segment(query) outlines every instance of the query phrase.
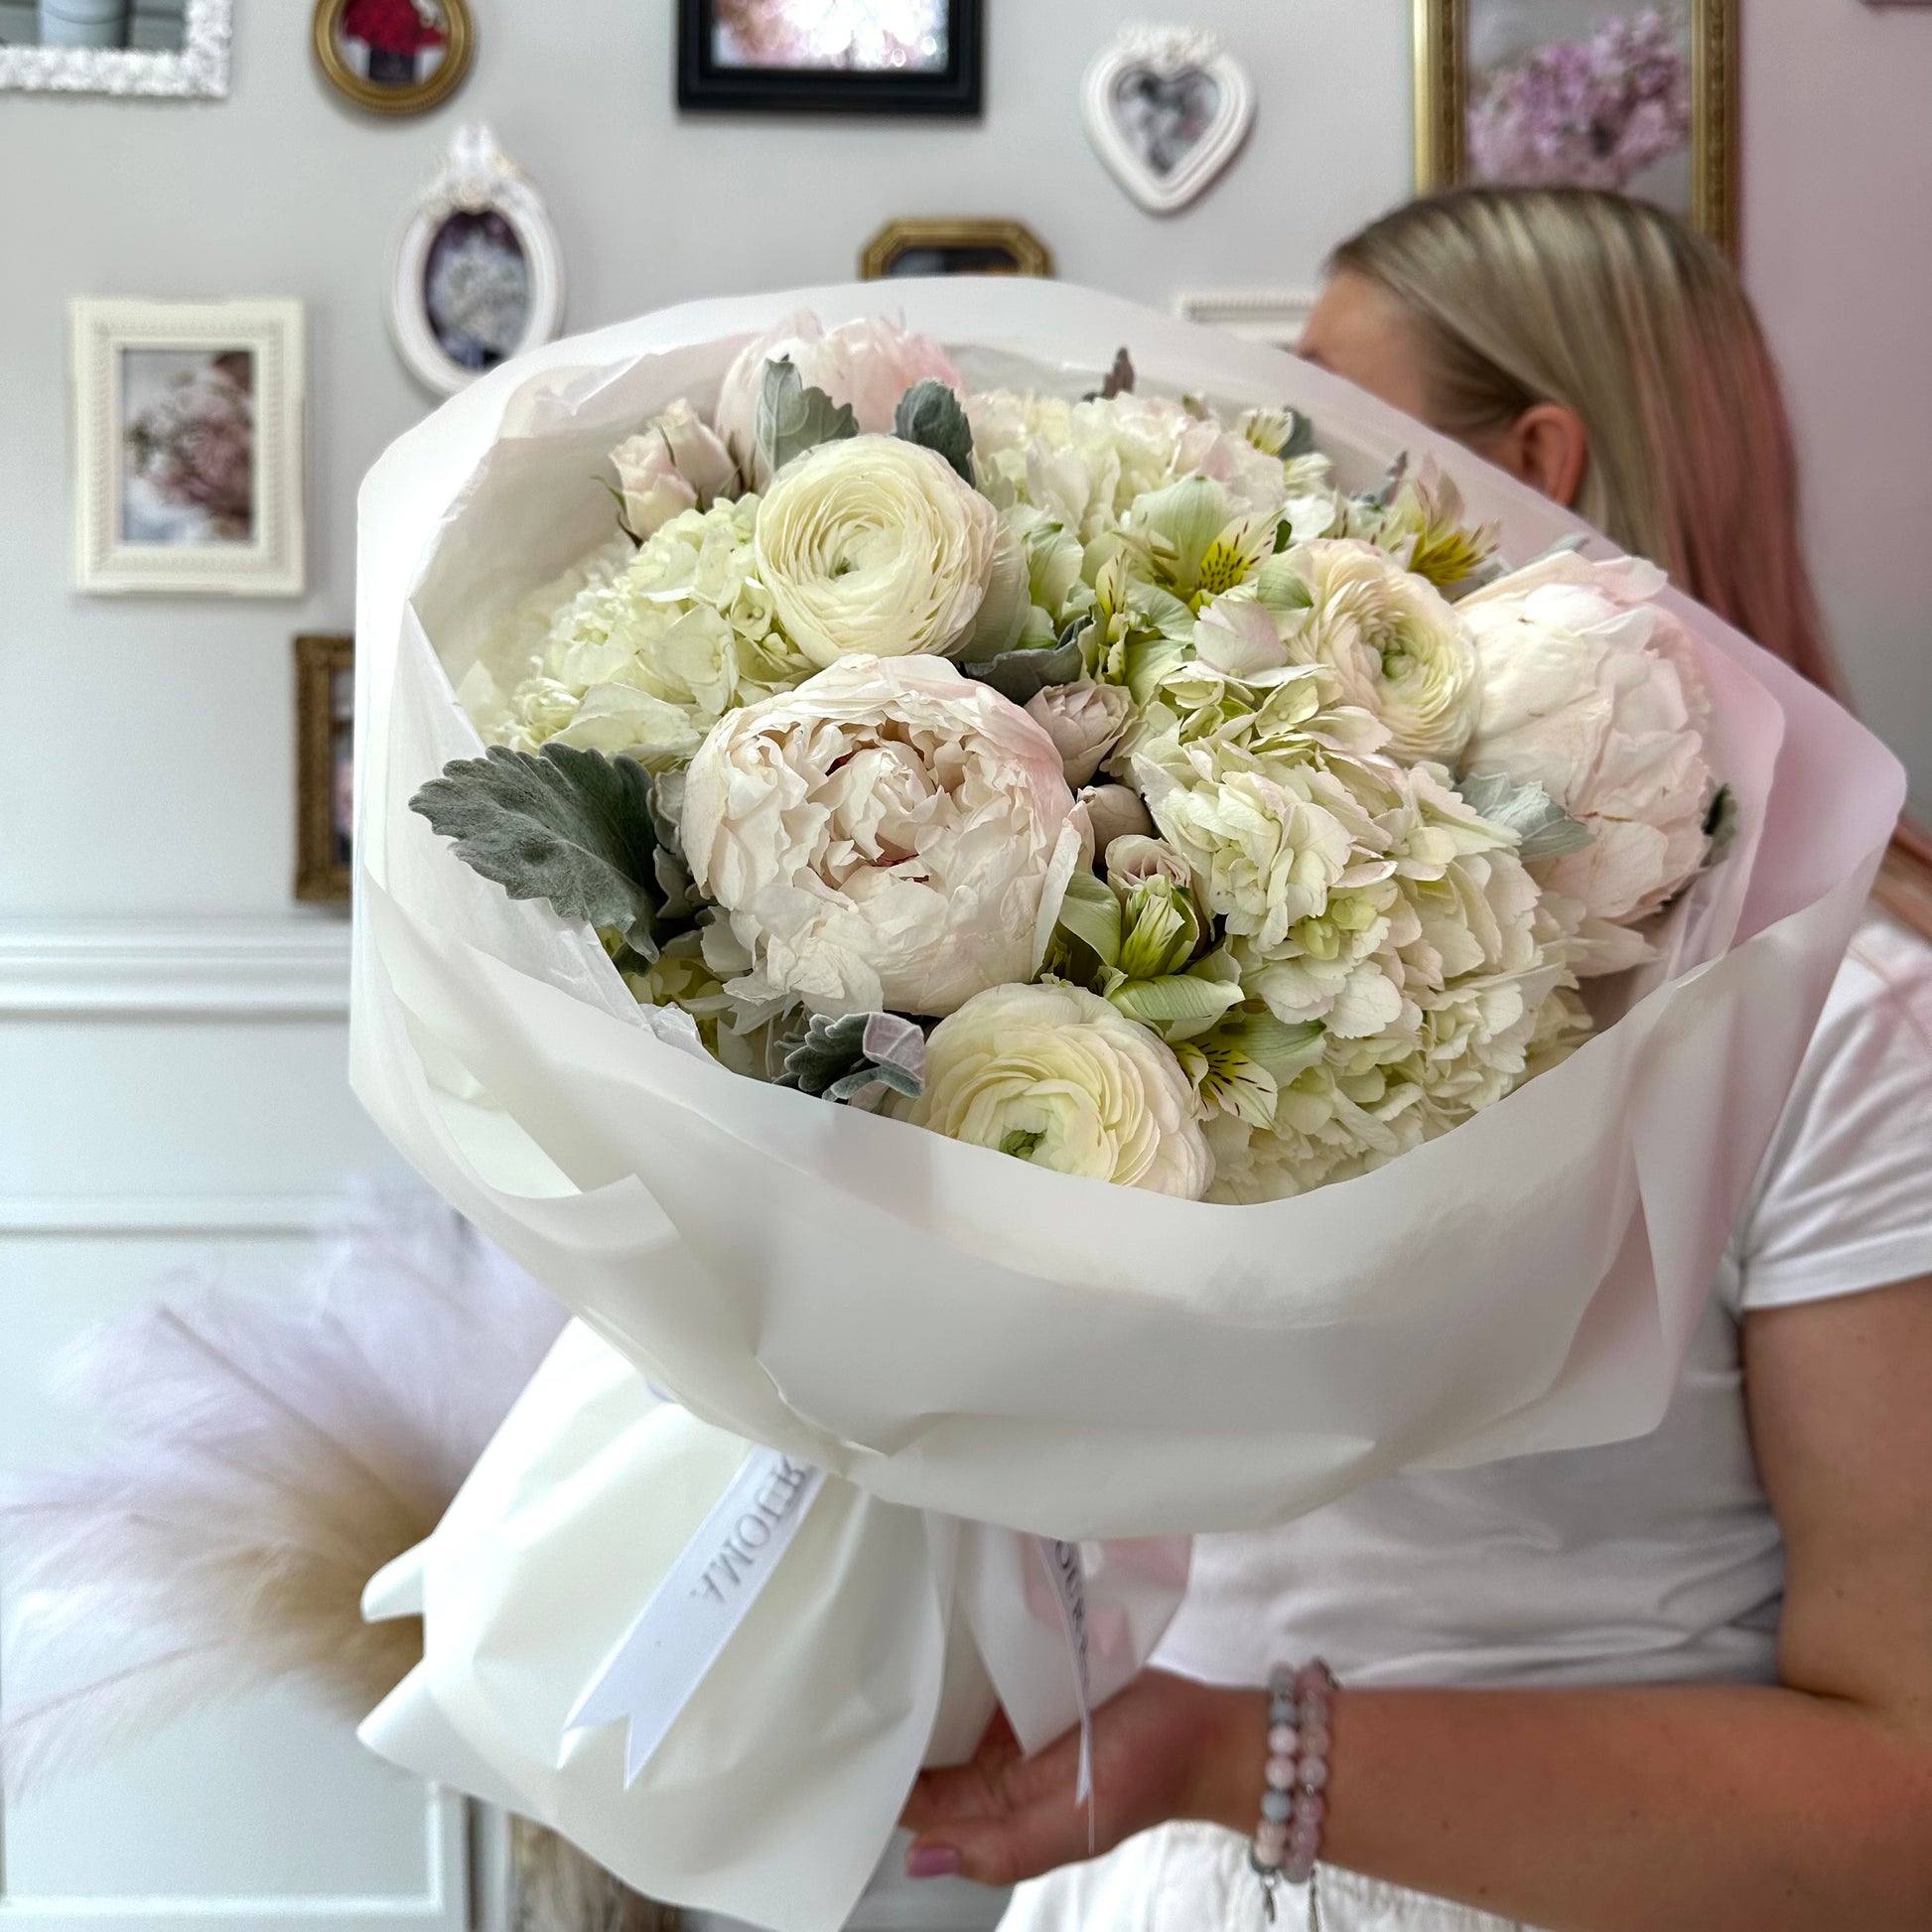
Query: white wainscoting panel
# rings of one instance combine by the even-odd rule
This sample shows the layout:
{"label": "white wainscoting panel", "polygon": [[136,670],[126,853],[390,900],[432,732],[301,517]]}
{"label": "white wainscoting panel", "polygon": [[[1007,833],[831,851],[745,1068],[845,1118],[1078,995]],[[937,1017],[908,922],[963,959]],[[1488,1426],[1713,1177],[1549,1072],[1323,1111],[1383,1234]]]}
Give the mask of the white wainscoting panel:
{"label": "white wainscoting panel", "polygon": [[[50,1392],[58,1360],[85,1328],[144,1304],[163,1286],[207,1283],[271,1298],[297,1293],[312,1252],[311,1231],[351,1179],[412,1184],[346,1089],[346,926],[338,919],[280,919],[0,925],[0,1468],[62,1459],[84,1449],[88,1425]],[[50,1785],[0,1817],[0,1932],[469,1932],[472,1917],[467,1806],[456,1796],[432,1792],[361,1750],[348,1725],[288,1692],[202,1714],[94,1768]],[[0,1702],[14,1708],[35,1698],[0,1646]]]}

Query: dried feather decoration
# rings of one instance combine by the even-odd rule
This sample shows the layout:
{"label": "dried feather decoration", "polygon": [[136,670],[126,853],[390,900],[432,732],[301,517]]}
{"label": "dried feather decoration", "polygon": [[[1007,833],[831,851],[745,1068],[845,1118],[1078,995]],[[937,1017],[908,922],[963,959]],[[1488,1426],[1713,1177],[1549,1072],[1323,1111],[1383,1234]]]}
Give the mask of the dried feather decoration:
{"label": "dried feather decoration", "polygon": [[357,1195],[329,1232],[304,1299],[275,1303],[186,1282],[157,1306],[102,1329],[77,1349],[63,1378],[101,1417],[108,1443],[86,1463],[9,1478],[0,1487],[0,1553],[8,1579],[7,1683],[36,1687],[26,1703],[0,1715],[0,1767],[9,1799],[60,1773],[81,1769],[200,1709],[277,1684],[295,1683],[352,1722],[367,1714],[421,1658],[419,1622],[362,1623],[358,1601],[370,1576],[430,1533],[566,1319],[559,1306],[439,1203]]}

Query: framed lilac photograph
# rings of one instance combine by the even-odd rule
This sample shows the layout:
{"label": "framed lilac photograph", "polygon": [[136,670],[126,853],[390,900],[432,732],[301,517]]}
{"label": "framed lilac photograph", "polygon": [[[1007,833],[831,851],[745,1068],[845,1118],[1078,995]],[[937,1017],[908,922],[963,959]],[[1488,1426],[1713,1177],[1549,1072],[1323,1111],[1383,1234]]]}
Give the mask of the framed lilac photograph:
{"label": "framed lilac photograph", "polygon": [[1734,243],[1737,0],[1416,0],[1417,181],[1421,193],[1463,182],[1593,187],[1641,196],[1681,213],[1727,248]]}
{"label": "framed lilac photograph", "polygon": [[677,105],[690,110],[973,116],[981,112],[983,0],[678,0]]}

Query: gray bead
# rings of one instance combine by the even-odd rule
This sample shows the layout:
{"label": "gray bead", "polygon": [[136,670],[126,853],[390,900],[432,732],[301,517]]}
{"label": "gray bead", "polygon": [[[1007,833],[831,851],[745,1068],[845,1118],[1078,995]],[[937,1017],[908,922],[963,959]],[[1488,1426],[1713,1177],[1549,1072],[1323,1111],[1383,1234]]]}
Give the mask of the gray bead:
{"label": "gray bead", "polygon": [[1262,1812],[1265,1819],[1275,1823],[1287,1824],[1291,1816],[1293,1802],[1289,1792],[1270,1789],[1263,1795]]}

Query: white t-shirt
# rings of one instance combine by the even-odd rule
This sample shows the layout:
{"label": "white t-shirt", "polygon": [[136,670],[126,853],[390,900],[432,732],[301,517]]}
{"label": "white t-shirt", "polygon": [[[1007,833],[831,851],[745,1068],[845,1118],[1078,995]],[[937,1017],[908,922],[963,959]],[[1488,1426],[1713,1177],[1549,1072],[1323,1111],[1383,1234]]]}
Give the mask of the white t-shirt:
{"label": "white t-shirt", "polygon": [[1742,1311],[1824,1299],[1932,1274],[1932,948],[1888,920],[1869,917],[1854,936],[1662,1426],[1631,1443],[1385,1479],[1281,1530],[1197,1538],[1188,1596],[1154,1662],[1213,1682],[1261,1683],[1274,1662],[1321,1654],[1344,1681],[1367,1685],[1533,1685],[1771,1679],[1783,1576],[1782,1544],[1751,1456],[1740,1366]]}

